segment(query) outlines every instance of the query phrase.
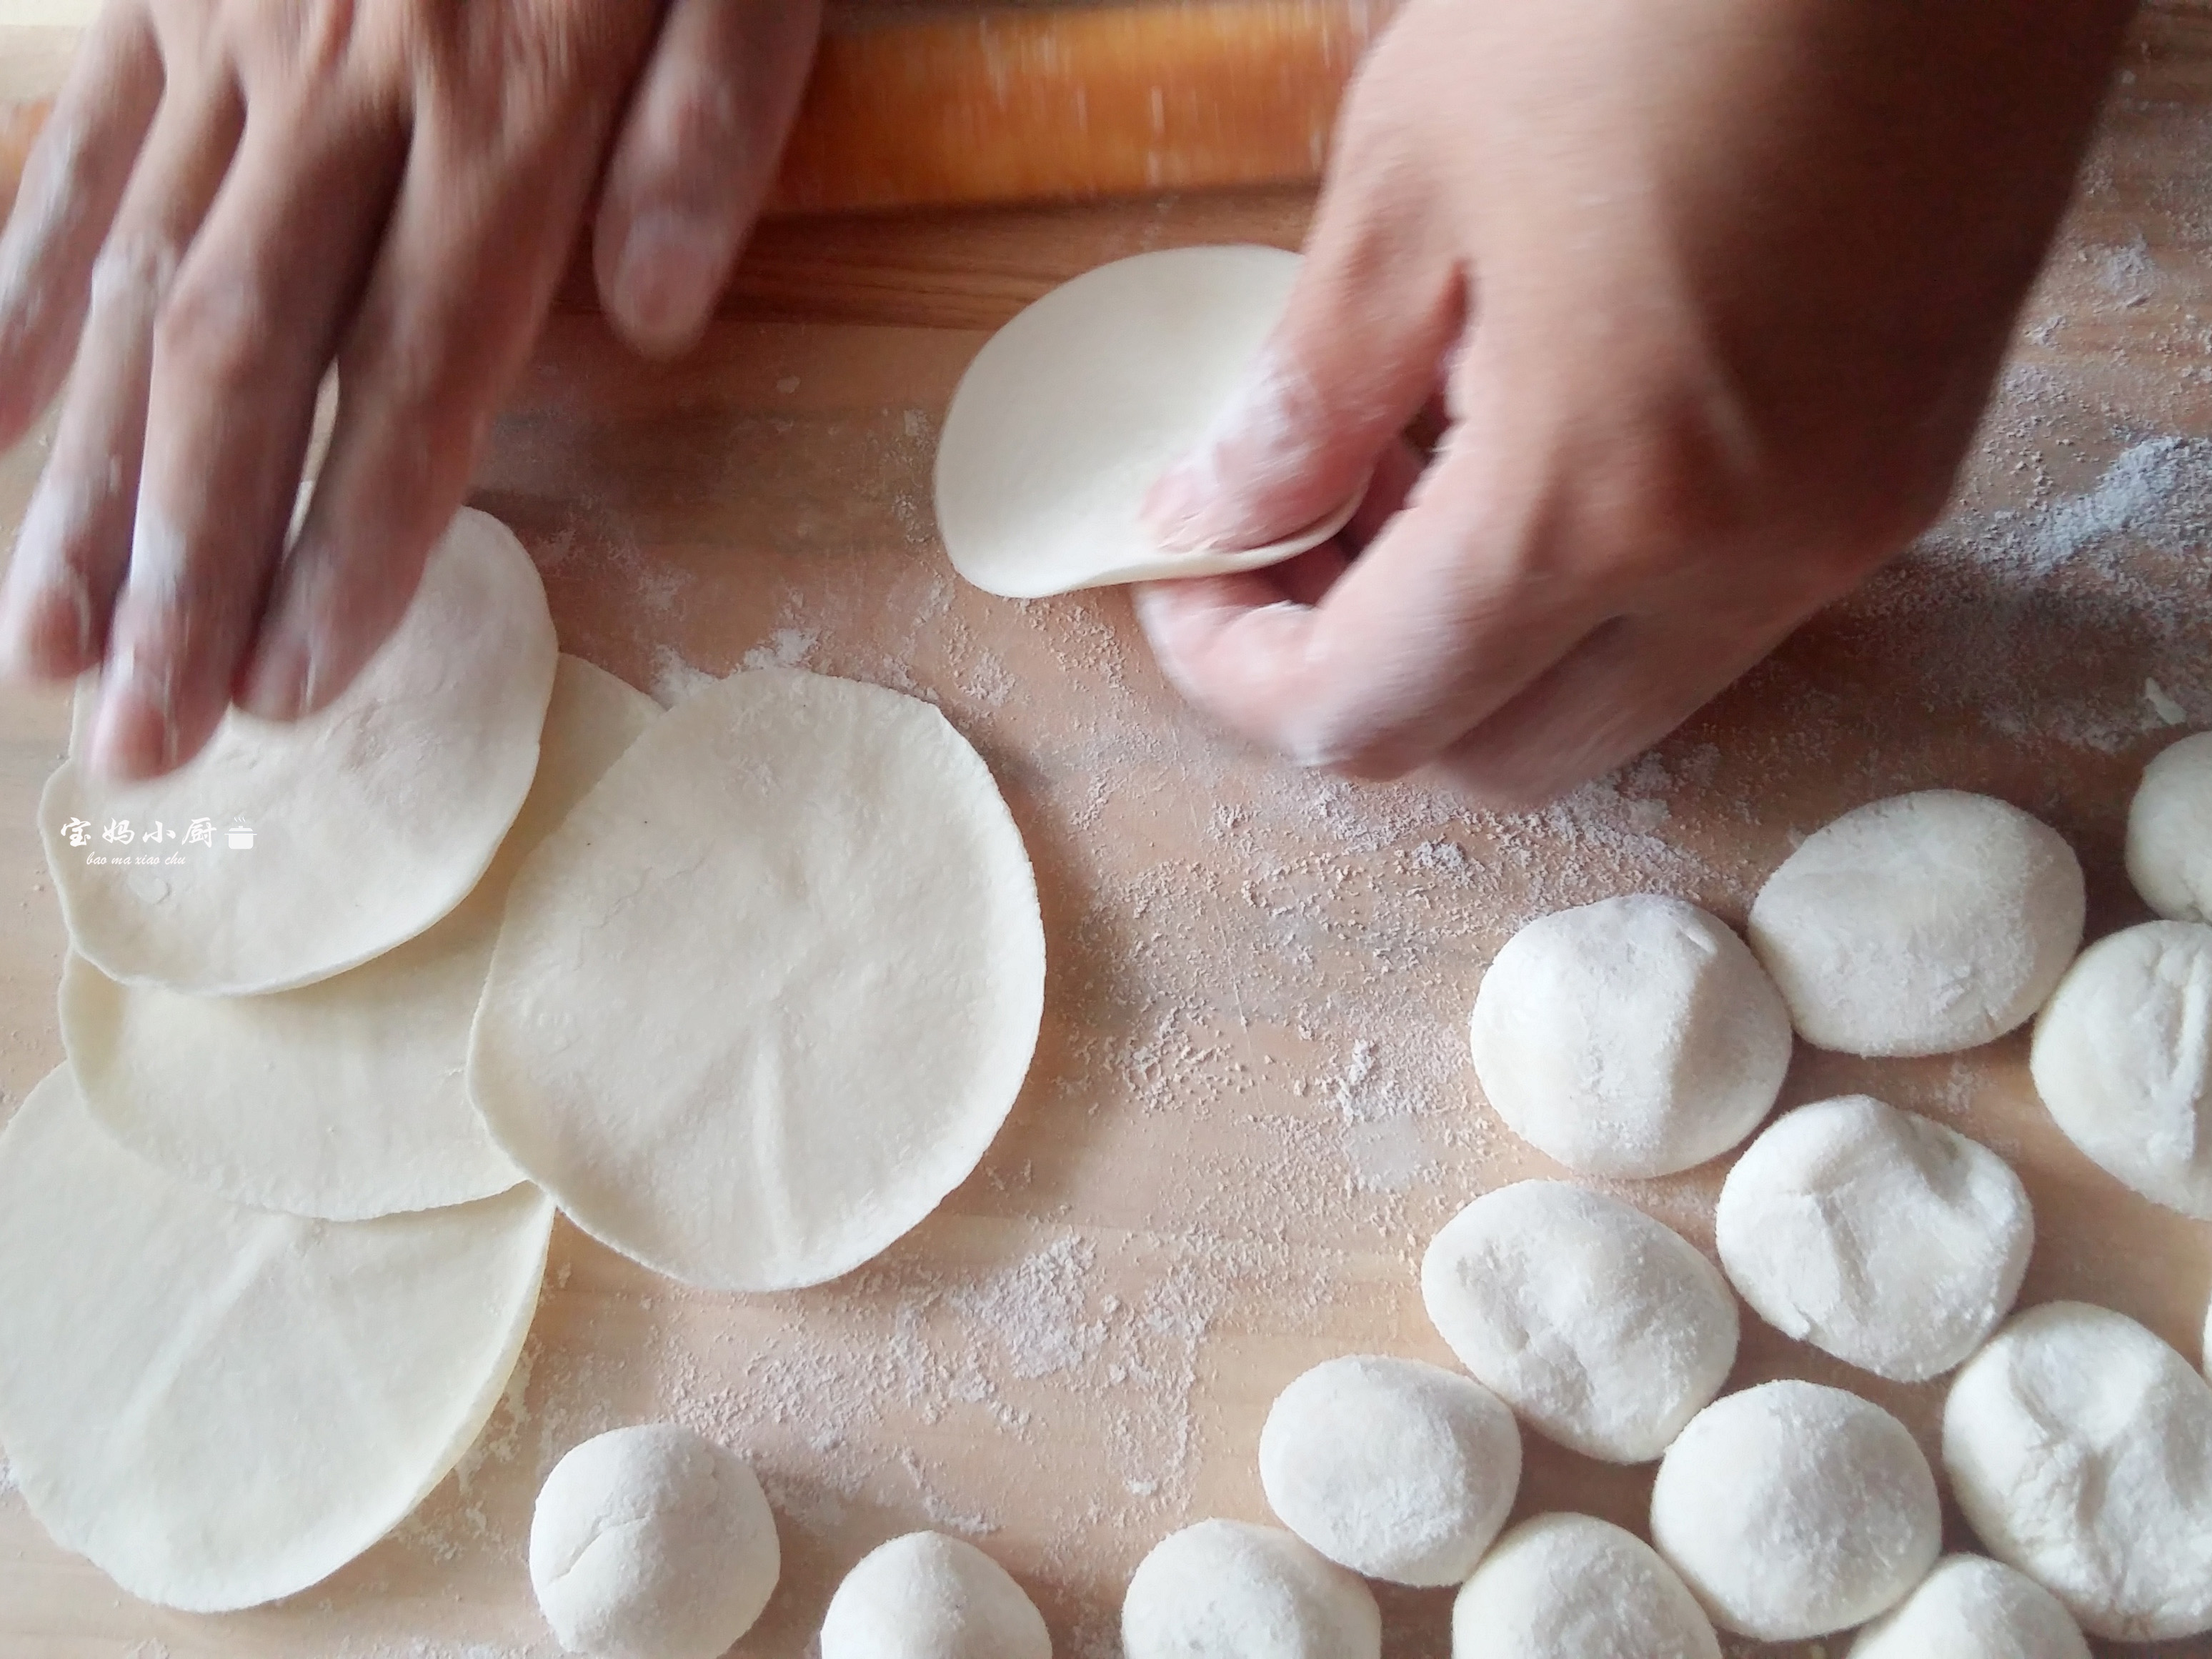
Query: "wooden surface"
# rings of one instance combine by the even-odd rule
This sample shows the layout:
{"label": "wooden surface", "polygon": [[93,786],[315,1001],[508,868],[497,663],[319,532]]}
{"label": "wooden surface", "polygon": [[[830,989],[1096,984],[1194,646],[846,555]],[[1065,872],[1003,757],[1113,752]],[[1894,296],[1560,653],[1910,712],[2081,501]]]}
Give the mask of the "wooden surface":
{"label": "wooden surface", "polygon": [[[1010,605],[957,583],[933,540],[927,480],[937,421],[958,371],[992,325],[1058,280],[1115,255],[1194,240],[1297,240],[1306,204],[1294,194],[1141,202],[1107,209],[779,227],[763,236],[727,316],[687,363],[641,368],[586,314],[561,315],[494,437],[475,499],[515,526],[542,565],[565,645],[648,688],[771,659],[883,682],[939,701],[1002,779],[1039,869],[1052,956],[1045,1032],[1030,1086],[979,1174],[869,1270],[817,1291],[749,1299],[685,1293],[563,1230],[523,1372],[480,1448],[398,1534],[325,1585],[277,1608],[211,1620],[140,1607],[46,1542],[15,1497],[0,1498],[0,1654],[27,1659],[550,1659],[520,1563],[531,1497],[545,1468],[575,1440],[620,1423],[673,1416],[755,1456],[778,1507],[787,1574],[745,1659],[799,1659],[836,1578],[874,1541],[921,1525],[968,1533],[1011,1565],[1047,1610],[1062,1656],[1106,1659],[1127,1572],[1164,1532],[1210,1513],[1263,1519],[1253,1449],[1266,1403],[1305,1365],[1354,1349],[1449,1358],[1421,1314],[1414,1270],[1428,1237],[1475,1193],[1547,1169],[1488,1114],[1463,1062],[1463,1017],[1485,962],[1534,915],[1634,887],[1683,893],[1735,920],[1796,836],[1869,798],[1933,784],[1993,791],[2046,816],[2083,854],[2099,933],[2143,917],[2119,869],[2124,806],[2142,761],[2174,734],[2160,709],[2212,726],[2212,557],[2204,547],[2212,435],[2212,5],[2153,11],[1956,511],[1917,556],[1811,628],[1652,757],[1541,815],[1492,817],[1427,787],[1361,787],[1295,774],[1218,738],[1161,685],[1117,594]],[[1785,1103],[1862,1087],[1984,1138],[2027,1176],[2040,1223],[2027,1299],[2083,1296],[2136,1315],[2194,1357],[2212,1288],[2212,1231],[2136,1200],[2071,1152],[2033,1100],[2018,1037],[1956,1059],[1879,1064],[1802,1054]],[[34,798],[64,732],[59,700],[9,693],[0,710],[0,1113],[60,1057],[51,1003],[64,942],[32,827]],[[1574,1506],[1638,1525],[1650,1474],[1589,1464],[1531,1439],[1522,1510]],[[1899,1411],[1931,1447],[1942,1389],[1876,1383],[1747,1321],[1735,1386],[1798,1374],[1852,1386]],[[1707,1245],[1716,1170],[1618,1189]],[[1445,1654],[1448,1596],[1386,1593],[1392,1659]],[[2204,1640],[2138,1651],[2212,1656]]]}

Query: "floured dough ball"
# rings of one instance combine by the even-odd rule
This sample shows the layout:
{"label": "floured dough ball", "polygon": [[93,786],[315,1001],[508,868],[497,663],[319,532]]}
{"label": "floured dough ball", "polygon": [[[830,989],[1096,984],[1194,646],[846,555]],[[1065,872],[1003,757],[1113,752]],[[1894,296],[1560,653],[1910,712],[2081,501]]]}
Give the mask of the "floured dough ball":
{"label": "floured dough ball", "polygon": [[1960,1370],[1944,1405],[1942,1456],[1954,1496],[1973,1530],[1990,1552],[2053,1591],[2091,1634],[2124,1642],[2167,1639],[2212,1632],[2212,1386],[2152,1332],[2118,1313],[2080,1303],[2051,1303],[2018,1316]]}
{"label": "floured dough ball", "polygon": [[1752,952],[1725,924],[1693,905],[1669,897],[1639,893],[1548,915],[1523,928],[1501,951],[1483,979],[1472,1013],[1470,1037],[1475,1070],[1490,1103],[1515,1133],[1570,1169],[1595,1176],[1648,1177],[1683,1170],[1718,1155],[1746,1137],[1771,1107],[1789,1066],[1792,1040],[1788,1009]]}
{"label": "floured dough ball", "polygon": [[1642,1540],[1616,1525],[1584,1515],[1552,1512],[1527,1520],[1500,1540],[1457,1595],[1453,1613],[1452,1659],[1602,1659],[1607,1656],[1632,1656],[1634,1659],[1721,1659],[1721,1649],[1711,1622],[1676,1573]]}
{"label": "floured dough ball", "polygon": [[1259,1444],[1260,1474],[1271,1507],[1291,1530],[1333,1561],[1364,1575],[1417,1587],[1462,1583],[1502,1527],[1517,1492],[1521,1465],[1519,1433],[1510,1409],[1490,1391],[1468,1378],[1415,1360],[1352,1355],[1327,1362],[1297,1377],[1278,1397],[1267,1419]]}
{"label": "floured dough ball", "polygon": [[1560,1182],[1528,1181],[1476,1199],[1437,1235],[1423,1261],[1422,1292],[1430,1318],[1468,1370],[1540,1433],[1572,1449],[1609,1462],[1634,1463],[1658,1457],[1689,1419],[1717,1395],[1734,1362],[1740,1328],[1735,1304],[1719,1271],[1679,1234],[1621,1201]]}
{"label": "floured dough ball", "polygon": [[1051,1644],[1044,1620],[1015,1580],[991,1557],[963,1540],[933,1532],[918,1532],[891,1540],[866,1556],[843,1580],[828,1607],[820,1636],[820,1659],[1050,1659]]}
{"label": "floured dough ball", "polygon": [[1861,1095],[1798,1107],[1762,1132],[1729,1173],[1718,1200],[1715,1238],[1726,1274],[1753,1310],[1783,1333],[1893,1381],[1919,1382],[1959,1365],[2002,1322],[2017,1296],[2033,1244],[2033,1217],[2025,1187],[2002,1158],[1948,1127]]}
{"label": "floured dough ball", "polygon": [[1999,1563],[1973,1555],[1945,1557],[1901,1605],[1863,1629],[1848,1650],[1850,1659],[2091,1659],[2086,1639],[2063,1605],[2034,1581]]}
{"label": "floured dough ball", "polygon": [[2031,1018],[2057,985],[2080,945],[2085,912],[2084,881],[2075,854],[2056,831],[2007,803],[1958,791],[1929,791],[1875,802],[1848,813],[1812,836],[1770,877],[1750,912],[1750,941],[1785,998],[1799,1033],[1819,1047],[1864,1056],[1929,1055],[1974,1048],[2014,1030]]}
{"label": "floured dough ball", "polygon": [[538,1498],[529,1544],[529,1571],[540,1607],[563,1650],[597,1659],[716,1659],[757,1621],[777,1582],[781,1561],[774,1518],[757,1477],[737,1455],[678,1424],[657,1424],[617,1430],[581,1443],[566,1455],[550,1474]]}
{"label": "floured dough ball", "polygon": [[1849,1392],[1797,1380],[1768,1382],[1717,1401],[1692,1420],[1662,1459],[1652,1496],[1652,1540],[1723,1629],[1770,1642],[1803,1639],[1850,1628],[1893,1607],[1924,1577],[1941,1549],[1941,1513],[1934,1474],[1908,1430],[1892,1414]]}
{"label": "floured dough ball", "polygon": [[2139,895],[2160,915],[2175,921],[2212,922],[2212,732],[2185,738],[2161,752],[2149,764],[2131,805],[2126,841],[2126,868]]}
{"label": "floured dough ball", "polygon": [[1382,1620],[1372,1595],[1362,1580],[1280,1528],[1210,1519],[1168,1536],[1141,1561],[1127,1589],[1121,1613],[1124,1659],[1380,1659]]}
{"label": "floured dough ball", "polygon": [[2038,1021],[2031,1066],[2038,1092],[2062,1130],[2085,1155],[2136,1192],[2189,1216],[2212,1219],[2212,926],[2165,921],[2130,928],[2094,945],[2071,968]]}

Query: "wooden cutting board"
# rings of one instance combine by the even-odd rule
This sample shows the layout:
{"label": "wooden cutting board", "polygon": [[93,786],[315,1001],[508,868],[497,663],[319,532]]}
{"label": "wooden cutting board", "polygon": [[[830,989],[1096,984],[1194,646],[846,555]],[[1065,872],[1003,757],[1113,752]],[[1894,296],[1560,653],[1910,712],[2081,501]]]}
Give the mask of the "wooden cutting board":
{"label": "wooden cutting board", "polygon": [[[873,1542],[923,1525],[966,1533],[1008,1563],[1047,1609],[1061,1655],[1106,1659],[1127,1572],[1158,1535],[1210,1513],[1263,1519],[1253,1449],[1267,1401],[1305,1365],[1352,1350],[1449,1358],[1422,1316],[1414,1272],[1428,1237],[1475,1193],[1547,1169],[1487,1112],[1463,1062],[1464,1014],[1485,963],[1534,915],[1632,888],[1682,893],[1735,920],[1796,836],[1864,799],[1927,785],[1991,790],[2048,817],[2081,850],[2099,933],[2142,918],[2119,867],[2124,804],[2142,761],[2181,728],[2212,726],[2211,485],[2212,258],[2203,134],[2212,124],[2212,6],[2167,0],[2144,18],[2080,209],[2026,318],[2014,364],[1957,508],[1920,556],[1814,626],[1654,755],[1543,814],[1495,817],[1427,784],[1362,787],[1297,774],[1214,735],[1162,685],[1117,594],[1012,605],[960,585],[933,540],[927,474],[938,420],[957,373],[992,326],[1057,281],[1113,256],[1194,240],[1297,241],[1309,204],[1301,191],[1149,199],[1103,207],[780,223],[763,233],[724,319],[684,364],[641,367],[580,311],[559,316],[494,436],[474,499],[514,524],[541,563],[566,647],[665,695],[748,662],[785,661],[897,686],[940,702],[1002,779],[1039,869],[1053,957],[1045,1033],[1030,1087],[981,1170],[934,1218],[867,1270],[817,1291],[753,1299],[685,1292],[562,1230],[523,1372],[469,1462],[395,1536],[325,1585],[277,1608],[211,1620],[141,1607],[46,1541],[16,1497],[0,1497],[0,1653],[18,1659],[551,1659],[520,1563],[532,1493],[554,1458],[591,1432],[643,1419],[687,1420],[757,1458],[779,1510],[787,1573],[744,1659],[800,1659],[836,1579]],[[1957,1059],[1879,1064],[1802,1054],[1785,1102],[1863,1088],[1984,1138],[2022,1170],[2041,1227],[2027,1299],[2079,1296],[2124,1310],[2194,1356],[2212,1289],[2212,1231],[2137,1200],[2071,1152],[2033,1101],[2018,1037]],[[0,1114],[61,1057],[51,1006],[64,943],[33,826],[38,784],[61,752],[60,701],[9,692],[0,707]],[[1637,1525],[1650,1474],[1596,1466],[1531,1440],[1522,1510],[1577,1507]],[[1797,1374],[1855,1387],[1901,1413],[1931,1449],[1941,1389],[1875,1383],[1748,1322],[1735,1385]],[[1446,1654],[1447,1595],[1386,1593],[1391,1659]],[[1617,1189],[1708,1245],[1713,1172]],[[27,459],[16,457],[0,481],[18,504]],[[2206,1659],[2204,1640],[2154,1651]]]}

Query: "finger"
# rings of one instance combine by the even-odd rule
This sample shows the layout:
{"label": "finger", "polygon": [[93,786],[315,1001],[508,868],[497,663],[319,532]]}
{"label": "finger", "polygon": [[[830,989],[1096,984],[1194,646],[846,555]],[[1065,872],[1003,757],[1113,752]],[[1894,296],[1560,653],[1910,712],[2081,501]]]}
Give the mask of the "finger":
{"label": "finger", "polygon": [[614,325],[635,348],[653,356],[672,355],[690,346],[702,331],[775,177],[819,33],[820,0],[675,0],[623,122],[605,181],[594,238],[595,271],[601,298]]}

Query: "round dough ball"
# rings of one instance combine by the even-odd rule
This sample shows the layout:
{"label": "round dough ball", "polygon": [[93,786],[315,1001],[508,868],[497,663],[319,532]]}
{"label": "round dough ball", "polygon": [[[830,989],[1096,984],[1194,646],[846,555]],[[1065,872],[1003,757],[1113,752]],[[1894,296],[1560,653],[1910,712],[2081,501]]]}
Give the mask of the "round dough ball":
{"label": "round dough ball", "polygon": [[2092,1659],[2086,1639],[2062,1603],[2035,1582],[2001,1563],[1974,1556],[1955,1555],[1944,1558],[1902,1604],[1863,1629],[1848,1650],[1850,1659]]}
{"label": "round dough ball", "polygon": [[1944,1405],[1942,1455],[1954,1493],[1970,1525],[1990,1552],[2055,1593],[2089,1633],[2118,1641],[2149,1641],[2212,1632],[2212,1386],[2152,1332],[2118,1313],[2079,1303],[2052,1303],[2020,1314],[1960,1370]]}
{"label": "round dough ball", "polygon": [[2025,1186],[2002,1158],[1946,1127],[1862,1095],[1804,1105],[1783,1115],[1752,1143],[1723,1182],[1716,1217],[1716,1245],[1729,1279],[1754,1310],[1783,1333],[1893,1381],[1923,1381],[1960,1364],[2002,1322],[2017,1297],[2033,1244],[2033,1217]]}
{"label": "round dough ball", "polygon": [[2038,1021],[2030,1062],[2037,1091],[2056,1121],[2079,1150],[2123,1183],[2152,1200],[2198,1218],[2212,1218],[2212,925],[2165,921],[2130,928],[2093,945],[2069,970]]}
{"label": "round dough ball", "polygon": [[1480,1384],[1425,1363],[1394,1358],[1352,1356],[1325,1362],[1296,1378],[1278,1398],[1266,1419],[1259,1445],[1260,1475],[1271,1507],[1293,1533],[1337,1564],[1366,1576],[1417,1587],[1462,1583],[1503,1526],[1517,1492],[1522,1458],[1518,1431],[1509,1408]]}
{"label": "round dough ball", "polygon": [[1634,1463],[1658,1457],[1688,1420],[1717,1395],[1733,1364],[1740,1331],[1736,1305],[1719,1271],[1681,1236],[1626,1203],[1562,1182],[1527,1182],[1492,1192],[1467,1206],[1433,1240],[1422,1265],[1423,1298],[1432,1322],[1468,1370],[1540,1433],[1572,1449],[1607,1462]]}
{"label": "round dough ball", "polygon": [[1717,1401],[1691,1422],[1662,1461],[1651,1499],[1652,1540],[1723,1629],[1767,1641],[1804,1639],[1850,1628],[1893,1607],[1922,1579],[1941,1550],[1941,1512],[1934,1474],[1908,1430],[1889,1413],[1846,1391],[1796,1380],[1768,1382]]}
{"label": "round dough ball", "polygon": [[2152,759],[2130,806],[2126,840],[2126,867],[2137,892],[2154,911],[2170,920],[2212,923],[2212,731],[2182,738]]}
{"label": "round dough ball", "polygon": [[2081,943],[2087,901],[2079,861],[2057,832],[2002,800],[1942,789],[1880,800],[1846,814],[1812,836],[1770,877],[1750,912],[1750,941],[1785,998],[1800,1035],[1821,1048],[1865,1056],[1929,1055],[1972,1048],[2014,1030],[2031,1018],[2058,982]]}
{"label": "round dough ball", "polygon": [[992,1558],[965,1540],[933,1532],[918,1532],[891,1540],[867,1554],[842,1581],[827,1608],[820,1636],[820,1659],[1051,1659],[1051,1642],[1044,1620],[1015,1580]]}
{"label": "round dough ball", "polygon": [[1454,1606],[1451,1659],[1601,1659],[1605,1656],[1633,1656],[1633,1659],[1721,1659],[1721,1649],[1711,1621],[1676,1573],[1639,1538],[1607,1522],[1580,1514],[1551,1513],[1528,1519],[1500,1540],[1460,1591]]}
{"label": "round dough ball", "polygon": [[1638,893],[1548,915],[1525,927],[1503,948],[1483,978],[1472,1014],[1470,1036],[1474,1067],[1490,1103],[1515,1133],[1572,1170],[1604,1176],[1650,1177],[1680,1171],[1719,1155],[1748,1135],[1773,1104],[1791,1058],[1792,1034],[1787,1006],[1749,949],[1724,923],[1693,905],[1671,897]]}
{"label": "round dough ball", "polygon": [[1210,1519],[1164,1538],[1139,1564],[1125,1595],[1121,1624],[1124,1659],[1380,1659],[1382,1620],[1372,1594],[1361,1580],[1280,1528]]}
{"label": "round dough ball", "polygon": [[564,1650],[595,1659],[717,1659],[759,1619],[780,1577],[781,1553],[774,1518],[756,1475],[735,1454],[678,1424],[655,1424],[615,1430],[575,1446],[556,1465],[538,1493],[529,1539],[528,1569],[541,1609]]}

